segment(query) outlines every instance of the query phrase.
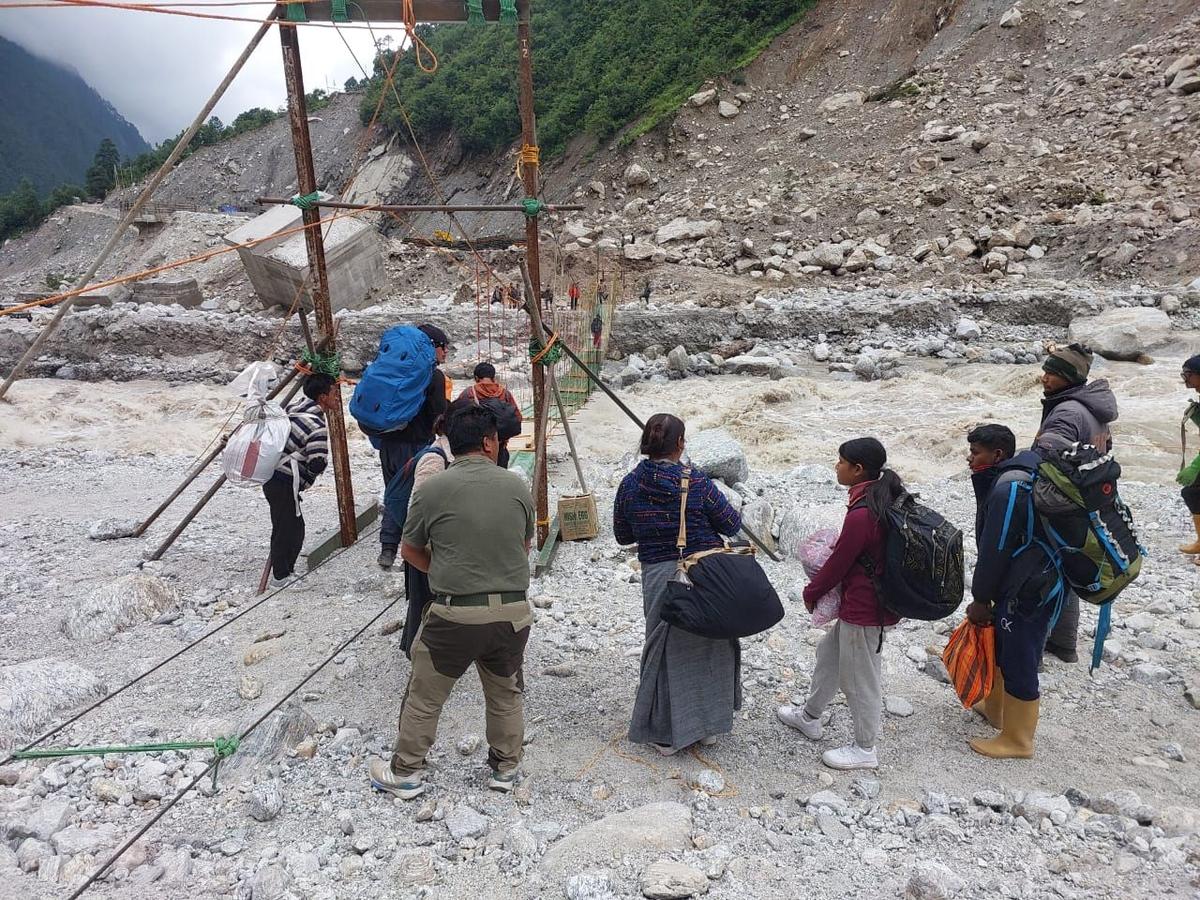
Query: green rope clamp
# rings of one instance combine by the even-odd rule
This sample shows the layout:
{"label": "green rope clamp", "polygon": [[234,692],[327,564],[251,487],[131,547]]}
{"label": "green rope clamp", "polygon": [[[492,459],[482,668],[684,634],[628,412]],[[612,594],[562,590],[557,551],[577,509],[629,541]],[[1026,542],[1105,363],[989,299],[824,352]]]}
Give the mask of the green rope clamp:
{"label": "green rope clamp", "polygon": [[535,218],[542,212],[548,209],[547,205],[537,198],[524,198],[521,203],[525,216],[529,218]]}
{"label": "green rope clamp", "polygon": [[529,355],[531,360],[538,360],[538,364],[544,367],[548,366],[552,366],[559,362],[563,357],[563,350],[561,344],[556,342],[543,356],[544,344],[536,338],[532,338],[529,343]]}
{"label": "green rope clamp", "polygon": [[323,374],[335,379],[341,375],[341,363],[340,354],[336,352],[315,352],[304,349],[301,353],[301,362],[315,374]]}
{"label": "green rope clamp", "polygon": [[239,749],[239,737],[231,736],[227,738],[218,737],[211,743],[215,755],[212,772],[212,791],[217,791],[217,779],[221,761],[230,757]]}
{"label": "green rope clamp", "polygon": [[348,23],[351,21],[348,14],[347,5],[347,0],[332,0],[332,12],[331,21],[337,23]]}
{"label": "green rope clamp", "polygon": [[303,23],[308,22],[303,3],[288,3],[286,13],[287,21]]}
{"label": "green rope clamp", "polygon": [[306,195],[297,195],[291,198],[289,202],[302,210],[308,210],[314,208],[321,198],[319,192],[313,192]]}
{"label": "green rope clamp", "polygon": [[518,22],[518,17],[515,0],[500,0],[500,23],[514,25]]}
{"label": "green rope clamp", "polygon": [[483,0],[466,0],[467,20],[468,25],[479,26],[486,24],[482,4]]}

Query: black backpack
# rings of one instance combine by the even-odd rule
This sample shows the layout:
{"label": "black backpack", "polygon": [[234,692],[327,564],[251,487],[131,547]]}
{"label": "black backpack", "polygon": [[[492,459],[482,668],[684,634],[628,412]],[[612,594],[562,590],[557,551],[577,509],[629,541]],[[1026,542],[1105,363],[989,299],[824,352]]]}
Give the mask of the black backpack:
{"label": "black backpack", "polygon": [[962,532],[939,514],[918,502],[906,492],[895,499],[886,512],[885,560],[883,573],[875,573],[873,561],[865,553],[859,560],[874,582],[881,608],[901,618],[933,621],[947,617],[958,609],[964,597],[964,557]]}
{"label": "black backpack", "polygon": [[422,449],[407,462],[401,469],[396,472],[386,486],[383,503],[402,533],[407,518],[409,505],[414,486],[416,466],[426,454],[435,453],[443,459],[443,465],[448,465],[446,454],[438,447],[430,445]]}

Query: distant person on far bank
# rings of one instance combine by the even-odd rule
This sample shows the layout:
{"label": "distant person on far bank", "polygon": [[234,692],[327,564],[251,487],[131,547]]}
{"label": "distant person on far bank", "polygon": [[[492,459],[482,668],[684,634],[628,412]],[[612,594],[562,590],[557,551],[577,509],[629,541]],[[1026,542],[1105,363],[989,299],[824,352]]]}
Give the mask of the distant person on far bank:
{"label": "distant person on far bank", "polygon": [[526,594],[529,584],[528,555],[535,529],[535,514],[531,494],[519,476],[496,466],[499,442],[495,417],[487,408],[470,405],[454,411],[446,423],[446,435],[454,461],[446,471],[432,476],[414,492],[403,534],[402,553],[404,561],[427,573],[433,596],[411,649],[412,666],[391,761],[374,760],[369,765],[371,785],[403,799],[413,799],[425,791],[426,756],[436,737],[440,713],[458,679],[474,664],[484,691],[490,789],[507,793],[516,786],[524,739],[523,704],[523,661],[534,613]]}
{"label": "distant person on far bank", "polygon": [[[1113,449],[1110,424],[1118,418],[1117,401],[1106,379],[1087,380],[1095,356],[1088,348],[1078,343],[1051,351],[1043,364],[1042,382],[1044,393],[1041,423],[1032,448],[1042,454],[1067,448],[1076,442],[1090,444],[1103,452]],[[1075,663],[1078,659],[1079,598],[1071,591],[1064,602],[1060,617],[1047,638],[1046,650],[1064,662]]]}
{"label": "distant person on far bank", "polygon": [[580,289],[577,281],[572,281],[568,289],[568,296],[570,309],[575,311],[578,307],[580,296]]}

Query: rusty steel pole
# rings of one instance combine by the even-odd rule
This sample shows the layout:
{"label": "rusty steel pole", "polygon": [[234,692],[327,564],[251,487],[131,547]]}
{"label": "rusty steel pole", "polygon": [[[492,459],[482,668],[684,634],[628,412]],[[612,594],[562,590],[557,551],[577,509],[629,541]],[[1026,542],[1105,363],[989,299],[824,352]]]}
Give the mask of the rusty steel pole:
{"label": "rusty steel pole", "polygon": [[[546,436],[545,417],[542,412],[547,406],[545,369],[541,366],[533,366],[532,376],[535,429],[535,468],[533,474],[537,524],[537,543],[540,550],[549,536],[549,509],[547,485],[547,463],[545,449]],[[517,0],[518,18],[517,30],[519,61],[519,93],[518,102],[522,126],[522,142],[525,147],[537,147],[537,138],[532,66],[532,46],[530,34],[531,0]],[[537,216],[526,216],[526,259],[530,284],[533,294],[529,299],[535,306],[541,302],[539,227]],[[538,164],[528,159],[522,153],[521,172],[526,198],[537,198],[539,193],[539,179]],[[540,329],[535,326],[532,333],[540,337]]]}
{"label": "rusty steel pole", "polygon": [[[279,28],[288,101],[287,107],[295,154],[299,194],[306,195],[317,190],[306,106],[299,45],[299,28]],[[345,424],[340,387],[336,386],[338,404],[326,414],[332,457],[339,515],[342,546],[350,546],[357,538],[357,528]],[[319,209],[302,209],[310,272],[314,273],[311,295],[319,332],[319,341],[328,352],[335,349],[335,327],[331,305]]]}

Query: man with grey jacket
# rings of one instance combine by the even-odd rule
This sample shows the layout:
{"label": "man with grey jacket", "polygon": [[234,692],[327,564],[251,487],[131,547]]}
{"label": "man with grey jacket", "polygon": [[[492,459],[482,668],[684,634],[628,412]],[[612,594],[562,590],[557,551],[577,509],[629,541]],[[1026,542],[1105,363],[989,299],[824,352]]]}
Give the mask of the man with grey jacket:
{"label": "man with grey jacket", "polygon": [[[1051,351],[1043,365],[1042,383],[1044,392],[1042,420],[1032,449],[1043,453],[1067,448],[1076,442],[1090,444],[1103,451],[1112,450],[1110,423],[1118,419],[1118,409],[1115,397],[1106,379],[1087,381],[1094,356],[1088,348],[1076,342],[1068,346]],[[1064,601],[1059,619],[1047,639],[1046,650],[1065,662],[1077,662],[1077,637],[1079,617],[1079,599],[1072,591]]]}

